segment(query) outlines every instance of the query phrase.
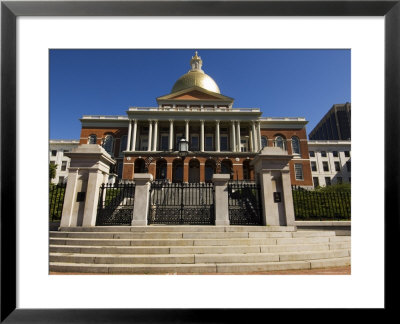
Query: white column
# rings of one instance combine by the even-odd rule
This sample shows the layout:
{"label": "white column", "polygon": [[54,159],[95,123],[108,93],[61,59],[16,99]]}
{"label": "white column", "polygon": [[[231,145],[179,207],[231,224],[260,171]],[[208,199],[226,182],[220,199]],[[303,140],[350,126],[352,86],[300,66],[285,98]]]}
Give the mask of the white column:
{"label": "white column", "polygon": [[130,151],[131,149],[131,142],[132,126],[132,122],[129,118],[128,125],[128,129],[127,144],[126,151]]}
{"label": "white column", "polygon": [[257,133],[258,145],[258,149],[261,150],[262,148],[261,135],[260,122],[257,122]]}
{"label": "white column", "polygon": [[132,151],[135,151],[136,150],[136,146],[137,130],[137,121],[135,118],[134,122],[132,136],[131,147],[132,145]]}
{"label": "white column", "polygon": [[237,152],[240,152],[241,151],[240,147],[241,143],[240,130],[240,121],[237,121],[237,133],[236,131],[237,139]]}
{"label": "white column", "polygon": [[232,140],[231,143],[232,148],[232,152],[236,152],[237,151],[236,148],[236,136],[235,127],[235,123],[236,122],[232,121],[232,125],[231,129],[232,137],[231,136]]}
{"label": "white column", "polygon": [[203,152],[204,152],[204,120],[201,120],[201,127],[200,142],[200,151]]}
{"label": "white column", "polygon": [[149,120],[149,124],[148,139],[148,151],[151,151],[152,145],[152,120]]}
{"label": "white column", "polygon": [[173,142],[174,144],[173,138],[174,134],[173,133],[173,120],[169,120],[170,122],[169,140],[169,150],[172,151],[173,151]]}
{"label": "white column", "polygon": [[220,122],[218,119],[216,122],[216,130],[215,134],[216,140],[216,148],[215,148],[217,152],[220,152]]}
{"label": "white column", "polygon": [[154,122],[154,128],[153,145],[153,151],[157,151],[158,143],[158,122],[156,119]]}
{"label": "white column", "polygon": [[252,133],[253,137],[252,135],[253,143],[253,152],[257,152],[259,150],[258,145],[258,139],[256,131],[255,122],[253,122],[252,125]]}
{"label": "white column", "polygon": [[251,129],[250,128],[248,132],[249,134],[249,152],[255,152],[254,145],[254,138],[253,133]]}
{"label": "white column", "polygon": [[189,139],[189,120],[185,120],[185,137],[186,141],[190,142]]}

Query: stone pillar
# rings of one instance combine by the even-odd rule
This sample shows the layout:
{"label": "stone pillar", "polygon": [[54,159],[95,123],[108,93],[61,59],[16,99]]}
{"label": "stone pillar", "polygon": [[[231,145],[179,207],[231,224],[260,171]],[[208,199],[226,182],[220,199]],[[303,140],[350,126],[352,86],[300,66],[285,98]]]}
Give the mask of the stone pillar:
{"label": "stone pillar", "polygon": [[154,122],[154,128],[153,145],[153,151],[157,151],[158,143],[158,122],[156,119]]}
{"label": "stone pillar", "polygon": [[261,137],[261,133],[260,122],[257,122],[257,134],[258,146],[258,150],[259,152],[262,148]]}
{"label": "stone pillar", "polygon": [[152,149],[152,120],[149,120],[149,124],[148,139],[148,151],[151,151]]}
{"label": "stone pillar", "polygon": [[136,146],[137,130],[137,121],[135,118],[134,123],[132,135],[132,144],[131,142],[132,147],[132,151],[135,151],[136,150]]}
{"label": "stone pillar", "polygon": [[169,150],[171,151],[175,150],[173,148],[173,142],[174,144],[173,137],[174,137],[173,130],[173,120],[169,120],[170,122],[169,139]]}
{"label": "stone pillar", "polygon": [[232,121],[232,128],[231,126],[232,130],[231,129],[232,133],[232,142],[231,140],[232,146],[232,152],[236,152],[236,136],[235,127],[235,123],[236,122]]}
{"label": "stone pillar", "polygon": [[249,130],[249,144],[248,142],[249,148],[249,152],[255,152],[254,139],[254,138],[251,128]]}
{"label": "stone pillar", "polygon": [[255,152],[259,151],[258,143],[258,139],[256,131],[255,122],[253,122],[252,125],[252,136],[253,148],[253,152]]}
{"label": "stone pillar", "polygon": [[220,152],[220,122],[218,119],[216,122],[216,130],[215,134],[216,140],[216,145],[215,150],[218,152]]}
{"label": "stone pillar", "polygon": [[228,182],[230,178],[230,174],[213,174],[212,180],[214,184],[215,190],[215,195],[214,199],[215,205],[215,225],[225,226],[230,225],[229,217],[228,202]]}
{"label": "stone pillar", "polygon": [[143,173],[138,173],[134,175],[135,187],[135,197],[133,215],[132,222],[131,226],[147,226],[147,220],[149,208],[150,192],[150,187],[153,177],[151,174]]}
{"label": "stone pillar", "polygon": [[256,178],[261,184],[261,193],[263,208],[263,221],[264,225],[277,226],[294,226],[294,211],[289,169],[289,162],[293,156],[288,154],[286,150],[283,150],[279,147],[264,147],[251,163],[254,167]]}
{"label": "stone pillar", "polygon": [[127,146],[126,150],[129,151],[131,150],[131,143],[132,127],[132,122],[129,118],[128,127],[128,131],[127,142]]}
{"label": "stone pillar", "polygon": [[95,226],[97,213],[97,207],[99,195],[99,190],[102,183],[106,182],[109,174],[110,166],[116,163],[106,151],[99,145],[83,144],[69,152],[64,154],[71,159],[62,216],[60,227],[83,226],[88,227]]}
{"label": "stone pillar", "polygon": [[189,137],[189,120],[185,120],[185,137],[186,141],[190,142]]}
{"label": "stone pillar", "polygon": [[241,144],[240,129],[240,121],[237,121],[237,133],[236,131],[237,139],[237,152],[241,152],[241,147],[240,149]]}
{"label": "stone pillar", "polygon": [[204,152],[204,120],[201,120],[201,128],[200,143],[200,151],[203,152]]}

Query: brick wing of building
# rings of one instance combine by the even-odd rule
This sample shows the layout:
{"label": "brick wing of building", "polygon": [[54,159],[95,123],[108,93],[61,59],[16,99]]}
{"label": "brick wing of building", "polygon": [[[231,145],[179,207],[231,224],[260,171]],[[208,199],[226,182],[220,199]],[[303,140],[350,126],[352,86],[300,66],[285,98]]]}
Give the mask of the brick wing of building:
{"label": "brick wing of building", "polygon": [[[121,180],[132,180],[135,173],[151,173],[155,179],[176,182],[209,182],[214,173],[229,173],[234,180],[254,179],[254,173],[250,162],[264,146],[279,146],[287,150],[293,157],[290,163],[292,185],[313,186],[305,126],[308,122],[303,118],[277,118],[263,117],[259,108],[233,108],[234,98],[223,95],[215,81],[202,70],[202,59],[195,53],[190,62],[191,69],[176,81],[170,93],[157,98],[157,107],[130,107],[125,116],[83,116],[80,144],[100,144],[117,162],[116,172]],[[184,160],[178,156],[178,143],[183,137],[189,141],[189,154]]]}

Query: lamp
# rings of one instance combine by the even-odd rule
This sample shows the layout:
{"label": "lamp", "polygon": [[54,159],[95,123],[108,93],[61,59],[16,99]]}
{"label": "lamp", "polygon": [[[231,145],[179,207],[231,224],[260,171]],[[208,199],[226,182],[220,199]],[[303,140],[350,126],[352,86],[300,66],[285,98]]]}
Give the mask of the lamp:
{"label": "lamp", "polygon": [[178,145],[178,149],[179,149],[178,155],[183,159],[188,155],[189,143],[185,138],[183,138],[179,141]]}

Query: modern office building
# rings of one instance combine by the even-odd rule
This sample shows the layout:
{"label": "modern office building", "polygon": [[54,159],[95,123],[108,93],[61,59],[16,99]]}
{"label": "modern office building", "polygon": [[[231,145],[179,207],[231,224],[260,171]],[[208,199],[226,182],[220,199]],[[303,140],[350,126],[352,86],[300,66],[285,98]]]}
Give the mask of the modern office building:
{"label": "modern office building", "polygon": [[74,148],[76,148],[79,144],[79,140],[50,140],[49,147],[49,158],[50,164],[56,164],[57,166],[55,179],[52,179],[52,183],[56,184],[61,183],[65,183],[67,178],[69,165],[71,160],[63,154],[69,152]]}
{"label": "modern office building", "polygon": [[311,168],[314,187],[347,182],[351,182],[351,141],[313,141],[309,140],[308,144]]}
{"label": "modern office building", "polygon": [[346,103],[344,104],[336,104],[332,106],[332,107],[321,120],[314,129],[310,132],[309,137],[310,140],[351,140],[351,103]]}
{"label": "modern office building", "polygon": [[[153,107],[132,107],[122,116],[108,116],[86,115],[81,118],[82,127],[79,144],[100,144],[117,161],[116,172],[121,179],[132,180],[135,173],[151,173],[156,180],[164,179],[174,182],[210,182],[214,173],[226,173],[231,175],[231,180],[254,179],[253,167],[251,162],[264,146],[278,146],[294,155],[289,165],[292,185],[313,186],[312,181],[306,131],[307,120],[301,117],[285,117],[279,118],[263,117],[259,108],[233,108],[234,99],[221,93],[219,86],[202,68],[203,61],[196,53],[190,61],[190,70],[181,77],[173,84],[171,92],[156,98],[157,105]],[[184,160],[178,155],[178,143],[182,138],[189,141],[189,154]]]}

